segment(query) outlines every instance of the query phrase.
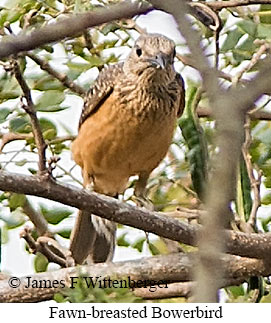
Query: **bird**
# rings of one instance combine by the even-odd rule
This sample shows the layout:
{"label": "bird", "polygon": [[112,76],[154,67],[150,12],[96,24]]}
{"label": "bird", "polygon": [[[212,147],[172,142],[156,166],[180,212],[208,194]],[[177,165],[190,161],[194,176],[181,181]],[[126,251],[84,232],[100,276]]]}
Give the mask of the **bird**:
{"label": "bird", "polygon": [[[185,90],[184,81],[181,75],[175,71],[173,63],[176,53],[175,45],[172,40],[160,34],[142,34],[136,41],[125,61],[104,67],[96,80],[85,96],[84,105],[79,122],[78,134],[71,147],[73,160],[81,167],[84,187],[91,189],[95,192],[115,197],[124,192],[131,176],[137,175],[138,179],[135,185],[134,194],[139,201],[146,199],[146,185],[151,172],[158,166],[167,153],[173,137],[178,117],[182,114],[185,104]],[[76,264],[108,262],[112,261],[115,247],[116,233],[116,223],[80,210],[71,234],[69,249]]]}

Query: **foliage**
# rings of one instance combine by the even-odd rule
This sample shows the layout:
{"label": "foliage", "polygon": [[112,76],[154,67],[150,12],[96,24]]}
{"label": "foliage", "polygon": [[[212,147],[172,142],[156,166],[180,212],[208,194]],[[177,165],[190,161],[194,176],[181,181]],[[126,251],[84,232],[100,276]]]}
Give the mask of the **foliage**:
{"label": "foliage", "polygon": [[[183,75],[186,82],[187,102],[185,111],[179,122],[182,133],[177,129],[173,144],[166,159],[153,173],[149,181],[149,196],[158,211],[174,210],[179,206],[193,209],[200,206],[205,193],[205,185],[212,167],[208,159],[215,154],[215,124],[211,117],[197,118],[197,107],[210,107],[200,80],[187,66],[183,66],[178,62],[175,67]],[[65,138],[76,134],[76,129],[83,101],[80,95],[67,87],[61,79],[55,77],[31,59],[27,54],[18,56],[18,61],[25,80],[30,88],[44,138],[48,144],[47,159],[60,157],[53,170],[53,175],[60,181],[81,185],[81,181],[78,169],[71,160],[69,152],[71,140]],[[76,37],[34,49],[31,53],[84,89],[88,89],[104,65],[114,63],[124,58],[140,29],[135,25],[123,21],[105,24],[84,32]],[[266,51],[258,56],[264,45],[270,49],[271,35],[271,22],[270,5],[261,5],[256,8],[242,7],[223,10],[219,13],[224,25],[220,33],[219,69],[230,77],[221,78],[221,85],[226,88],[250,78],[257,72],[260,62]],[[0,155],[0,169],[16,171],[30,175],[37,173],[37,147],[31,135],[31,125],[29,117],[21,107],[21,98],[22,92],[10,68],[9,60],[5,59],[1,64],[0,75],[0,136],[3,140],[8,133],[16,134],[20,140],[14,140],[5,144]],[[90,1],[24,0],[16,0],[11,3],[0,9],[0,32],[3,40],[11,33],[17,34],[21,31],[35,29],[72,13],[92,10],[98,5]],[[248,152],[254,173],[262,173],[261,193],[262,215],[257,217],[256,230],[270,231],[271,145],[271,132],[270,121],[252,120],[250,126],[251,141]],[[9,230],[20,228],[29,221],[29,215],[25,205],[27,196],[2,192],[0,196],[0,216],[2,232],[2,243],[6,242]],[[73,209],[38,200],[29,200],[34,209],[42,215],[49,224],[50,231],[54,233],[57,239],[69,238],[71,227],[66,223],[75,214]],[[126,290],[113,290],[89,289],[82,283],[76,289],[63,295],[56,295],[56,301],[117,302],[133,302],[139,300]],[[254,201],[253,187],[245,161],[241,157],[238,175],[237,188],[233,187],[233,200],[232,209],[244,223],[249,220]],[[168,253],[169,249],[165,241],[156,237],[137,234],[136,230],[121,227],[117,243],[119,247],[141,253],[146,250],[152,255]],[[212,33],[195,19],[194,24],[203,35],[202,45],[205,49],[210,61],[214,61],[214,38]],[[250,301],[253,290],[246,289],[243,285],[227,288],[228,298],[231,301]],[[48,261],[44,255],[36,254],[34,264],[35,271],[39,272],[48,270]],[[270,111],[270,97],[266,94],[256,104],[257,111]],[[264,288],[262,301],[271,300],[268,285],[265,281],[259,288]],[[186,45],[180,42],[177,46],[177,53],[181,54],[186,51]],[[131,190],[127,190],[124,197],[129,201],[132,196]]]}
{"label": "foliage", "polygon": [[[68,288],[60,294],[61,293],[55,294],[54,300],[61,303],[66,302],[79,303],[83,302],[92,303],[133,303],[142,302],[143,300],[136,296],[127,288],[116,288],[110,287],[100,288],[96,286],[89,286],[82,277],[78,282],[74,288],[70,289]],[[113,280],[112,276],[109,278]]]}

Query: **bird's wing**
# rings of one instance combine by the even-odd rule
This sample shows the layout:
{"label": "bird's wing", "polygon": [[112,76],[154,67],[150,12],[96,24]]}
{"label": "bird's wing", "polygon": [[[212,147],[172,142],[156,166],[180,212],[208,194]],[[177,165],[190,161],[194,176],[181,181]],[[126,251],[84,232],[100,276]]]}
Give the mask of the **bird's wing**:
{"label": "bird's wing", "polygon": [[96,112],[103,103],[110,95],[113,92],[116,82],[119,78],[123,72],[123,63],[119,63],[117,64],[111,65],[105,68],[100,72],[98,77],[94,84],[90,89],[87,94],[84,101],[84,105],[79,122],[79,129],[86,119]]}
{"label": "bird's wing", "polygon": [[177,86],[179,89],[180,93],[180,97],[179,106],[177,111],[177,115],[179,118],[182,114],[185,106],[185,92],[184,81],[181,75],[182,74],[176,73],[176,80]]}

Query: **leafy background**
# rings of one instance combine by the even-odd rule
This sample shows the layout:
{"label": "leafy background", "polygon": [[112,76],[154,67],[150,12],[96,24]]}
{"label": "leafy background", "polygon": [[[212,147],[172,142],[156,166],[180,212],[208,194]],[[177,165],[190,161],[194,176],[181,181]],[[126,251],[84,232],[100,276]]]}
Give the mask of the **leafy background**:
{"label": "leafy background", "polygon": [[[201,87],[201,81],[195,70],[176,59],[175,67],[185,78],[187,93],[187,103],[185,111],[176,130],[174,141],[166,158],[153,173],[148,183],[149,195],[157,210],[169,212],[181,207],[196,209],[200,206],[205,187],[205,183],[212,166],[209,161],[215,152],[214,138],[215,125],[211,117],[199,118],[196,112],[197,107],[208,108],[208,101]],[[58,43],[33,50],[31,54],[50,64],[56,71],[65,75],[86,90],[91,85],[104,65],[114,63],[124,59],[143,27],[148,26],[147,31],[155,31],[157,27],[156,21],[158,13],[137,19],[135,25],[132,21],[112,22],[87,31],[77,37],[64,40]],[[53,173],[57,180],[82,186],[80,171],[71,159],[70,152],[71,139],[76,133],[76,128],[83,102],[82,98],[40,67],[27,54],[17,57],[25,79],[31,89],[44,138],[48,144],[47,157],[61,158],[56,164]],[[230,77],[221,80],[221,85],[225,88],[251,78],[258,69],[258,60],[268,53],[271,39],[271,4],[221,10],[220,15],[223,25],[220,37],[219,69]],[[21,134],[23,139],[6,144],[0,156],[1,169],[20,172],[28,175],[37,173],[37,150],[32,136],[29,118],[21,107],[20,97],[22,93],[15,78],[8,69],[8,61],[1,61],[0,66],[0,132],[1,138],[8,133]],[[2,270],[6,270],[8,256],[5,250],[14,250],[19,242],[16,238],[19,229],[26,225],[30,225],[28,217],[29,207],[42,214],[50,225],[50,230],[63,245],[67,245],[76,210],[48,201],[17,194],[0,192],[0,221],[2,236]],[[0,33],[3,40],[11,33],[16,34],[25,29],[33,29],[72,13],[90,10],[99,5],[118,1],[54,1],[13,0],[3,3],[0,9]],[[271,136],[270,121],[254,120],[250,122],[251,140],[249,152],[255,174],[262,174],[260,188],[261,206],[258,210],[255,231],[269,231],[271,218],[270,206],[271,170]],[[166,241],[151,234],[148,242],[145,233],[119,225],[117,258],[128,259],[149,254],[162,254],[170,252]],[[233,202],[232,207],[241,220],[248,221],[253,202],[253,194],[246,164],[241,160],[237,188],[233,187]],[[254,288],[261,290],[257,301],[270,301],[270,279],[259,279],[252,289],[249,284],[228,288],[223,292],[227,301],[250,301]],[[193,18],[193,23],[203,36],[202,45],[212,65],[214,61],[214,37],[212,32]],[[33,266],[33,271],[39,272],[54,268],[42,254],[28,255],[25,267]],[[185,42],[176,32],[176,28],[170,18],[164,14],[163,19],[165,26],[173,31],[177,47],[177,53],[183,57],[189,57]],[[84,297],[85,290],[82,286],[78,294],[58,296],[57,301],[72,300],[91,300],[89,295]],[[257,111],[270,111],[270,96],[264,95],[256,104]],[[122,199],[132,204],[134,177]],[[8,267],[9,272],[15,274],[22,271],[21,265],[13,259],[13,267]],[[264,43],[268,47],[254,63],[255,57]],[[125,294],[124,301],[135,301],[131,295]],[[104,300],[105,296],[98,293],[94,300]],[[28,249],[25,245],[23,253],[28,254]],[[189,251],[189,247],[182,245],[183,249]],[[123,295],[117,295],[122,300]]]}

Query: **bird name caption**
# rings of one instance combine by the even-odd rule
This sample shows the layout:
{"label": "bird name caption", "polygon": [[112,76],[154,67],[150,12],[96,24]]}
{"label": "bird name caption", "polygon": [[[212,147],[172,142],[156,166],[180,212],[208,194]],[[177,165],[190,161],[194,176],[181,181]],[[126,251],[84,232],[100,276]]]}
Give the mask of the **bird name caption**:
{"label": "bird name caption", "polygon": [[26,289],[38,289],[49,288],[59,289],[67,287],[73,289],[83,281],[83,282],[87,288],[114,288],[118,289],[127,288],[131,289],[140,288],[146,288],[150,292],[155,292],[159,289],[168,288],[168,281],[162,280],[153,280],[149,279],[143,280],[134,280],[129,276],[125,279],[115,279],[109,277],[95,276],[71,276],[68,281],[63,279],[59,280],[55,279],[54,280],[46,279],[37,279],[30,276],[27,276],[22,278],[14,277],[9,277],[8,283],[11,288],[16,288],[23,287]]}
{"label": "bird name caption", "polygon": [[175,319],[223,319],[222,306],[215,305],[211,306],[203,305],[186,308],[186,304],[177,304],[172,308],[164,307],[165,304],[158,305],[158,304],[138,307],[133,309],[133,303],[130,306],[122,304],[118,309],[114,308],[106,308],[106,309],[95,306],[84,307],[84,309],[63,309],[63,307],[57,306],[49,306],[49,318],[52,319],[112,319]]}

